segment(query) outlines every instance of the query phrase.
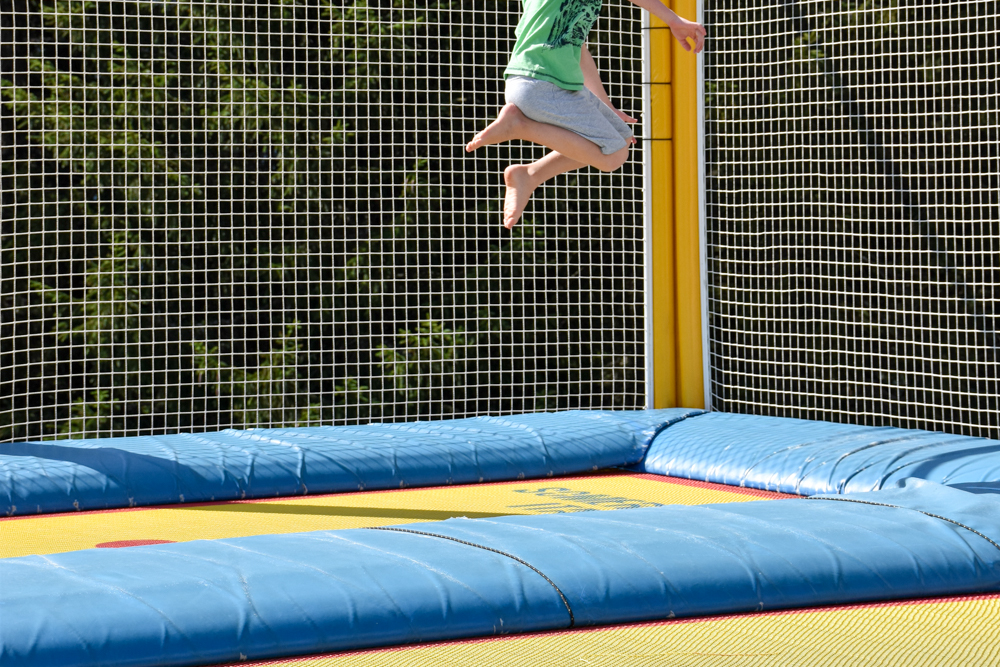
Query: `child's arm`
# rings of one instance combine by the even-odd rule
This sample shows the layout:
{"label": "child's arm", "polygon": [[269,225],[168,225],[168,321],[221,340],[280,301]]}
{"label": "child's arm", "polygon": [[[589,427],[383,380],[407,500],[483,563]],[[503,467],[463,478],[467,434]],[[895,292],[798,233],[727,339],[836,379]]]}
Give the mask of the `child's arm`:
{"label": "child's arm", "polygon": [[[583,74],[585,87],[597,96],[600,101],[601,101],[611,109],[626,123],[636,123],[636,119],[619,110],[614,106],[606,92],[601,79],[595,62],[585,43],[581,50],[581,69]],[[633,137],[633,143],[636,143]]]}
{"label": "child's arm", "polygon": [[686,51],[692,51],[691,45],[687,41],[690,37],[694,42],[694,54],[702,51],[706,34],[705,28],[700,24],[681,18],[670,9],[663,5],[660,0],[629,0],[635,5],[646,10],[667,24],[674,36]]}

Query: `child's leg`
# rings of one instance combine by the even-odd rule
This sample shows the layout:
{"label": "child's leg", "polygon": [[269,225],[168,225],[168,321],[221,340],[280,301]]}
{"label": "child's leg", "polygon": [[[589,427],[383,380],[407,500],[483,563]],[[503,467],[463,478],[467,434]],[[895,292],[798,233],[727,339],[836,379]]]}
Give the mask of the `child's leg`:
{"label": "child's leg", "polygon": [[503,223],[507,229],[511,229],[519,220],[534,190],[542,183],[560,174],[584,167],[584,163],[572,159],[557,152],[551,152],[541,159],[533,163],[525,165],[511,165],[503,172],[506,188]]}
{"label": "child's leg", "polygon": [[608,155],[604,155],[598,145],[576,133],[563,128],[529,119],[514,104],[507,104],[501,111],[496,120],[472,139],[467,145],[466,150],[470,152],[483,146],[495,144],[516,139],[524,140],[543,145],[583,166],[590,165],[602,171],[610,172],[619,168],[627,158],[628,146]]}

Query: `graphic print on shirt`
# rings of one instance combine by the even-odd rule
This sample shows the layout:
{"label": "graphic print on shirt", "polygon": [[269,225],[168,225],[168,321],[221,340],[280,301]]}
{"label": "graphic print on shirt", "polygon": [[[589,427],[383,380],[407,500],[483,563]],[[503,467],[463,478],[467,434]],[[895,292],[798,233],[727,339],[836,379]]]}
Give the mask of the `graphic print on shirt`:
{"label": "graphic print on shirt", "polygon": [[577,46],[582,46],[600,12],[602,0],[562,0],[559,11],[559,15],[553,23],[546,45],[551,48],[557,48],[568,45]]}

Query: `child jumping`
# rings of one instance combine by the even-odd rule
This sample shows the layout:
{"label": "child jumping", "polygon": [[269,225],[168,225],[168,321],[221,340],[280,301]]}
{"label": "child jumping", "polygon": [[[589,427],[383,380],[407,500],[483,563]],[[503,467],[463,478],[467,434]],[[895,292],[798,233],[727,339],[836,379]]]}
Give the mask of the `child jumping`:
{"label": "child jumping", "polygon": [[[506,188],[503,223],[509,230],[518,222],[534,190],[541,184],[557,175],[589,165],[606,172],[615,171],[626,161],[629,145],[636,142],[627,124],[637,122],[626,114],[614,109],[605,91],[593,59],[584,44],[601,8],[601,0],[523,0],[524,11],[515,31],[517,39],[504,75],[506,103],[496,119],[466,145],[468,153],[481,147],[517,139],[543,145],[553,151],[534,163],[508,166],[503,172]],[[687,39],[694,40],[694,54],[702,50],[706,33],[703,26],[680,17],[658,0],[629,0],[664,21],[685,50],[693,50]]]}

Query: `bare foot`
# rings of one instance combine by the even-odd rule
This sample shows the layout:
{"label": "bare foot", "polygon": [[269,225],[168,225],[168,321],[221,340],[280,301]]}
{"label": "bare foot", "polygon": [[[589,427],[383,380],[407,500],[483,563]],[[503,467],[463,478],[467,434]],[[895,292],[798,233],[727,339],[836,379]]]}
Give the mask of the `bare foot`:
{"label": "bare foot", "polygon": [[471,152],[483,146],[500,143],[517,138],[516,133],[517,129],[525,119],[521,111],[514,104],[508,104],[503,107],[495,120],[471,140],[466,147],[466,152]]}
{"label": "bare foot", "polygon": [[504,206],[503,225],[509,230],[518,222],[535,188],[537,187],[529,173],[529,165],[511,165],[505,169],[504,174],[506,189]]}

